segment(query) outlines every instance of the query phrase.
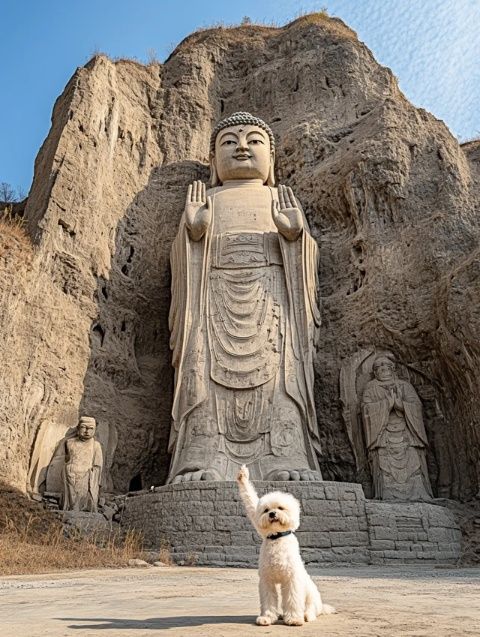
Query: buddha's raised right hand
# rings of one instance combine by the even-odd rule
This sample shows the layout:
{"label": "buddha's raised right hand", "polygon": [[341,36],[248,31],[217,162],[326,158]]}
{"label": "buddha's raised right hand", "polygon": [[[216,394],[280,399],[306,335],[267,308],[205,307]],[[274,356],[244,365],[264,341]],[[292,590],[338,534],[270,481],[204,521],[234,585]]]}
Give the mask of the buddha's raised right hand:
{"label": "buddha's raised right hand", "polygon": [[212,204],[211,197],[206,197],[206,185],[201,181],[196,179],[188,188],[184,210],[186,226],[193,241],[197,241],[202,238],[211,222],[212,216]]}

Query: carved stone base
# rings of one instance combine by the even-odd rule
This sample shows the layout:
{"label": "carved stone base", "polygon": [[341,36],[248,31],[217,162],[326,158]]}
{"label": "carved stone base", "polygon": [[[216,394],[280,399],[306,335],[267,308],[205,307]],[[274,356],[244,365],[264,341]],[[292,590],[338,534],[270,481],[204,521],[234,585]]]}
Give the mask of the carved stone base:
{"label": "carved stone base", "polygon": [[[259,494],[274,490],[286,490],[301,501],[302,513],[300,528],[297,533],[305,563],[360,563],[369,564],[422,562],[453,563],[459,558],[461,533],[450,511],[440,506],[423,503],[391,503],[366,500],[361,485],[352,483],[328,482],[255,482]],[[195,482],[158,487],[152,492],[134,494],[126,500],[121,522],[122,526],[142,530],[147,548],[154,550],[169,544],[174,560],[200,565],[253,566],[257,564],[260,541],[247,518],[240,501],[237,485],[233,482]]]}

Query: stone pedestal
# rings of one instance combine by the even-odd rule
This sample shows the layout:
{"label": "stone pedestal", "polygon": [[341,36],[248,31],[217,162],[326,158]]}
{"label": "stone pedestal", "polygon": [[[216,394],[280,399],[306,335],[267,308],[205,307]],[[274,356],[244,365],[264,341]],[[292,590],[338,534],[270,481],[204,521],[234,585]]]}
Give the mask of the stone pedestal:
{"label": "stone pedestal", "polygon": [[[460,556],[460,531],[452,513],[447,509],[433,504],[417,503],[396,504],[366,500],[361,485],[353,483],[327,482],[255,482],[259,494],[274,490],[288,491],[300,500],[302,510],[301,523],[297,534],[305,563],[322,564],[337,563],[356,564],[410,563],[427,560],[438,563],[454,563]],[[121,523],[123,527],[139,529],[144,535],[146,547],[153,550],[169,544],[175,561],[183,560],[200,565],[256,566],[260,544],[260,540],[247,518],[240,499],[236,482],[191,482],[159,487],[152,492],[133,493],[126,500]]]}
{"label": "stone pedestal", "polygon": [[56,511],[56,515],[64,523],[64,531],[66,535],[71,536],[81,535],[83,537],[92,537],[98,540],[107,539],[111,536],[114,524],[106,519],[101,513],[90,512]]}

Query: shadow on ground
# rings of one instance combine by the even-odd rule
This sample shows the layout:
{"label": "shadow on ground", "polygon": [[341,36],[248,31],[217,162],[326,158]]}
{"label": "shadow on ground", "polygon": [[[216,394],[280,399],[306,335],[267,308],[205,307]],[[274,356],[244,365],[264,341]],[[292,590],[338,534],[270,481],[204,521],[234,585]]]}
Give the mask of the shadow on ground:
{"label": "shadow on ground", "polygon": [[[189,616],[163,617],[148,618],[140,620],[126,619],[102,618],[56,618],[65,621],[69,621],[82,622],[82,624],[72,624],[67,627],[72,629],[119,630],[149,629],[154,630],[222,624],[255,624],[255,617],[250,615],[246,616]],[[99,622],[97,623],[85,623],[87,622]]]}

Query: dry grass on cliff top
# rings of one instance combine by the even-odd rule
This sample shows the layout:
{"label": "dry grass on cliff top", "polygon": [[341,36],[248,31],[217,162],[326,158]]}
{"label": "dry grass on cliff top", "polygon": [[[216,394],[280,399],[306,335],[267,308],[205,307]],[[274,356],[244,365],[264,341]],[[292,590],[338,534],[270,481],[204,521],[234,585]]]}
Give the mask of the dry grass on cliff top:
{"label": "dry grass on cliff top", "polygon": [[13,214],[11,206],[5,206],[0,211],[0,258],[6,260],[13,258],[19,258],[21,255],[24,259],[30,257],[33,252],[33,245],[29,236],[24,226],[24,222],[23,218]]}
{"label": "dry grass on cliff top", "polygon": [[299,11],[294,20],[283,26],[274,21],[254,22],[246,16],[241,23],[231,24],[220,21],[197,29],[178,44],[171,46],[165,63],[178,51],[203,42],[213,33],[219,31],[226,35],[231,42],[242,42],[247,34],[272,33],[293,28],[315,25],[324,27],[334,35],[348,40],[357,40],[357,34],[339,18],[329,15],[325,8],[317,12],[307,12]]}
{"label": "dry grass on cliff top", "polygon": [[129,532],[122,534],[118,531],[102,537],[93,535],[88,537],[77,535],[66,537],[63,530],[63,525],[51,512],[44,510],[42,505],[29,499],[25,495],[9,486],[0,483],[0,575],[10,575],[44,573],[59,570],[111,567],[124,567],[128,565],[128,560],[143,556],[141,536],[137,533]]}

